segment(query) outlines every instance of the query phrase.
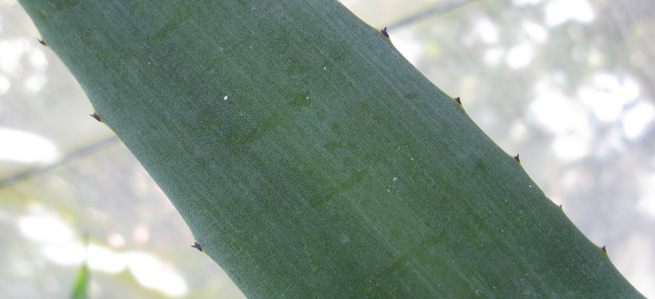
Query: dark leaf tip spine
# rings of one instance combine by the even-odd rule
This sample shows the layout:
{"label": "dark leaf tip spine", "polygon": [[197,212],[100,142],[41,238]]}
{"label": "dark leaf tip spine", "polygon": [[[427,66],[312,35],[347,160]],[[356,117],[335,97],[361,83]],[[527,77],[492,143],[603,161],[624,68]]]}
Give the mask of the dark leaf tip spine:
{"label": "dark leaf tip spine", "polygon": [[606,255],[607,253],[606,246],[605,245],[601,247],[601,249]]}
{"label": "dark leaf tip spine", "polygon": [[102,122],[102,120],[100,116],[96,113],[91,114],[89,115],[98,121],[98,122]]}
{"label": "dark leaf tip spine", "polygon": [[42,39],[38,39],[38,41],[41,45],[46,46],[47,46],[47,43]]}
{"label": "dark leaf tip spine", "polygon": [[460,97],[455,97],[454,99],[457,103],[458,104],[461,106],[462,106],[462,103]]}
{"label": "dark leaf tip spine", "polygon": [[197,249],[201,252],[203,252],[203,248],[202,247],[198,242],[194,242],[194,245],[190,246]]}
{"label": "dark leaf tip spine", "polygon": [[514,155],[514,159],[519,163],[521,163],[520,160],[519,155],[518,153],[515,157]]}
{"label": "dark leaf tip spine", "polygon": [[389,35],[387,31],[387,27],[384,27],[384,28],[380,30],[380,31],[384,37],[389,38]]}

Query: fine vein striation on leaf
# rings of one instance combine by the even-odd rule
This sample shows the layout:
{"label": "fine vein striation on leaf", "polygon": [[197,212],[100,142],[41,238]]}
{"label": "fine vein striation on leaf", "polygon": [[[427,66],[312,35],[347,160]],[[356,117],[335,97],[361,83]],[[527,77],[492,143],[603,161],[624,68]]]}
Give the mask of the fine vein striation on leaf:
{"label": "fine vein striation on leaf", "polygon": [[399,54],[382,31],[366,25],[335,1],[82,1],[20,0],[51,49],[56,52],[84,88],[96,110],[93,115],[114,130],[162,188],[190,226],[199,248],[220,264],[249,298],[364,298],[581,297],[631,298],[640,296],[611,264],[606,254],[588,240],[536,186],[513,157],[502,151],[469,119],[458,101],[440,91]]}

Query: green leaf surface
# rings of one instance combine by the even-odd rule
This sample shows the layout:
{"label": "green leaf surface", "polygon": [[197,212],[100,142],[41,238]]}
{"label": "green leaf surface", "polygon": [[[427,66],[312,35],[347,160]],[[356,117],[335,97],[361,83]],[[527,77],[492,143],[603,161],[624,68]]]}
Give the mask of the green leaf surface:
{"label": "green leaf surface", "polygon": [[248,297],[335,298],[387,297],[410,298],[531,297],[630,298],[641,296],[616,270],[602,250],[590,242],[540,190],[515,159],[501,150],[472,122],[461,107],[418,72],[377,29],[367,26],[336,1],[82,1],[20,0],[49,46],[56,52],[84,88],[102,121],[112,128],[155,179],[185,219],[205,253],[219,263]]}
{"label": "green leaf surface", "polygon": [[86,260],[85,263],[79,268],[71,296],[72,299],[86,299],[88,296],[88,278],[89,280],[88,266]]}

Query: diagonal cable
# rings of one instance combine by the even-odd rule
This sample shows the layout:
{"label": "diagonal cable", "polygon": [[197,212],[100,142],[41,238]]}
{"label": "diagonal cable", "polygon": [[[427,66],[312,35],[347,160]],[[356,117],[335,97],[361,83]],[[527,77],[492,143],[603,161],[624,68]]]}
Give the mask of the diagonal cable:
{"label": "diagonal cable", "polygon": [[0,189],[4,188],[21,181],[27,178],[35,176],[50,170],[58,166],[84,156],[92,154],[116,143],[120,143],[120,139],[115,135],[99,141],[82,147],[70,152],[54,162],[43,166],[33,167],[0,180]]}
{"label": "diagonal cable", "polygon": [[394,30],[414,23],[435,15],[442,14],[464,5],[473,2],[477,0],[454,0],[449,2],[436,4],[426,10],[408,17],[400,20],[388,26],[387,25],[387,30]]}

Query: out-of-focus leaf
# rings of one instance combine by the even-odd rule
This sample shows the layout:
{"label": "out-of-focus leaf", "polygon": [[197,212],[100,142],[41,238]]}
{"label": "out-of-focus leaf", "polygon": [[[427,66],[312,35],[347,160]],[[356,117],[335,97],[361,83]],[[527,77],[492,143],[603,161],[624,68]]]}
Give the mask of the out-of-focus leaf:
{"label": "out-of-focus leaf", "polygon": [[71,297],[73,299],[86,299],[88,292],[87,292],[89,276],[88,267],[86,261],[79,269],[76,277],[74,286],[73,287],[73,291]]}

